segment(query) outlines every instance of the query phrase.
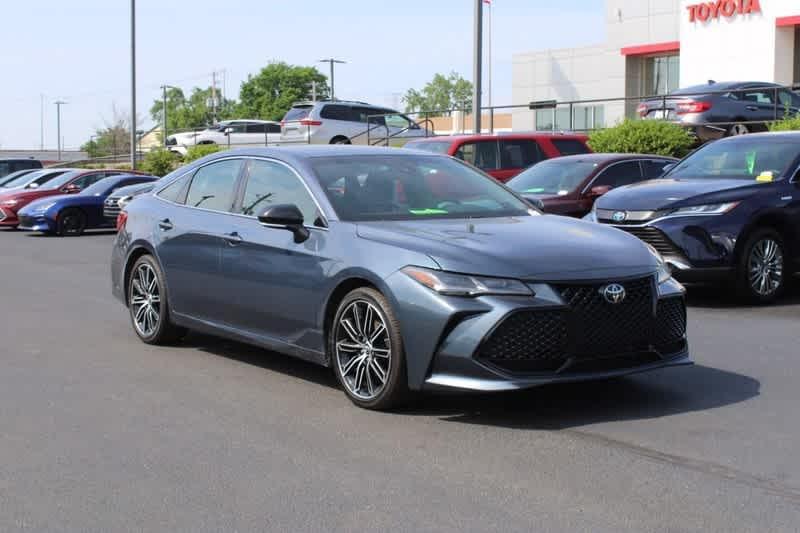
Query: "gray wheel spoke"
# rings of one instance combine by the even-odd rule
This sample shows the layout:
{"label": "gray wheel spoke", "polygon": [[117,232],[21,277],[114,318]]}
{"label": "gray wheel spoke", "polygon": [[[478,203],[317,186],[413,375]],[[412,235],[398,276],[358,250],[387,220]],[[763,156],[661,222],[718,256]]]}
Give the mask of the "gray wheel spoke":
{"label": "gray wheel spoke", "polygon": [[375,373],[377,378],[380,380],[381,384],[385,383],[386,379],[386,373],[380,366],[377,361],[373,359],[370,363],[370,367]]}
{"label": "gray wheel spoke", "polygon": [[370,338],[368,342],[373,345],[378,338],[385,330],[386,329],[384,325],[380,324],[375,330],[375,331]]}
{"label": "gray wheel spoke", "polygon": [[364,337],[369,337],[372,330],[372,307],[367,305],[364,315],[363,325],[361,327],[361,331]]}
{"label": "gray wheel spoke", "polygon": [[349,352],[357,352],[361,351],[364,347],[360,344],[344,341],[340,341],[336,344],[338,348]]}
{"label": "gray wheel spoke", "polygon": [[359,355],[352,358],[341,371],[342,375],[345,376],[349,375],[352,370],[361,362],[363,361],[366,356],[364,355]]}
{"label": "gray wheel spoke", "polygon": [[349,320],[342,320],[341,323],[343,329],[344,329],[351,341],[358,343],[360,342],[360,336],[358,331],[357,331]]}
{"label": "gray wheel spoke", "polygon": [[384,358],[389,358],[390,354],[390,350],[386,349],[383,349],[373,348],[373,354],[375,357]]}

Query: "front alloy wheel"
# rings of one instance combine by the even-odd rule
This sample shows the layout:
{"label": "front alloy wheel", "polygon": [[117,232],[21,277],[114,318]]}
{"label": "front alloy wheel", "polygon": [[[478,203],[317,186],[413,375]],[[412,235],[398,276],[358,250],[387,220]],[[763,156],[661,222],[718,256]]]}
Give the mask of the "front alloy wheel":
{"label": "front alloy wheel", "polygon": [[144,255],[135,262],[128,277],[128,305],[134,330],[142,341],[148,344],[167,344],[178,340],[185,335],[186,329],[173,325],[170,319],[166,293],[164,289],[163,275],[159,266],[152,256]]}
{"label": "front alloy wheel", "polygon": [[407,391],[407,384],[402,343],[399,333],[399,326],[386,299],[375,290],[363,288],[354,290],[341,303],[331,328],[329,340],[335,373],[349,398],[359,406],[372,409],[386,409],[400,402]]}
{"label": "front alloy wheel", "polygon": [[740,288],[746,298],[754,303],[769,303],[775,300],[784,289],[785,281],[785,256],[783,242],[779,234],[772,230],[761,230],[751,236],[744,248],[745,253],[740,266],[739,280]]}

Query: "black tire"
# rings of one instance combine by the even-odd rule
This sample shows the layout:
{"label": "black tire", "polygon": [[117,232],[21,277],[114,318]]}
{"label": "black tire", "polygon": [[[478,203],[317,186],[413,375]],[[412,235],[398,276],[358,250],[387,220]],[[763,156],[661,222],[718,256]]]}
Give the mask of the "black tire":
{"label": "black tire", "polygon": [[[328,334],[327,344],[334,372],[345,393],[354,404],[365,409],[378,410],[385,410],[400,406],[408,400],[410,395],[409,391],[405,357],[399,323],[387,299],[379,292],[370,288],[358,288],[346,295],[339,305]],[[369,354],[348,352],[339,348],[340,342],[352,338],[341,324],[343,318],[347,320],[353,317],[352,310],[363,304],[369,304],[377,313],[385,328],[387,334],[370,342]],[[365,397],[352,390],[358,386],[355,380],[360,370],[355,367],[355,374],[343,373],[353,361],[360,357],[366,358],[363,363],[355,363],[357,367],[362,367],[362,379],[372,393],[374,386],[373,378],[378,382],[380,378],[373,365],[377,365],[379,371],[386,368],[385,381],[373,397]],[[373,348],[377,351],[388,351],[389,363],[382,364],[383,357],[372,353]],[[342,333],[348,336],[342,339]],[[363,332],[360,325],[358,331]],[[380,348],[388,346],[388,350]],[[364,321],[368,321],[368,314]]]}
{"label": "black tire", "polygon": [[736,136],[748,134],[751,132],[752,128],[745,124],[737,123],[730,126],[727,131],[727,136]]}
{"label": "black tire", "polygon": [[[154,345],[163,345],[175,343],[183,338],[188,333],[186,329],[173,324],[170,318],[168,297],[165,290],[164,275],[159,265],[151,255],[142,255],[133,265],[128,276],[126,291],[128,302],[129,313],[134,331],[144,343]],[[141,306],[137,306],[134,302],[134,298],[140,297],[143,293],[137,289],[136,284],[142,285],[138,273],[140,268],[148,268],[154,275],[156,284],[155,288],[158,296],[158,308],[150,304],[157,316],[157,320],[153,328],[142,327],[137,321],[138,315],[141,311]]]}
{"label": "black tire", "polygon": [[57,220],[57,235],[62,236],[78,236],[82,235],[86,228],[87,224],[87,218],[84,212],[78,209],[67,209],[58,214]]}
{"label": "black tire", "polygon": [[[744,245],[738,262],[736,274],[736,288],[741,299],[752,304],[763,305],[772,303],[780,297],[785,290],[788,280],[788,273],[786,261],[786,249],[781,234],[770,227],[756,230],[749,235]],[[764,250],[771,242],[775,248],[775,252],[767,252],[767,266],[761,266],[757,273],[756,269],[761,257],[765,257]],[[767,277],[766,286],[760,283],[765,274]],[[776,287],[769,286],[774,282],[778,283]]]}
{"label": "black tire", "polygon": [[330,144],[350,145],[351,143],[350,139],[344,136],[338,136],[333,138],[330,142]]}

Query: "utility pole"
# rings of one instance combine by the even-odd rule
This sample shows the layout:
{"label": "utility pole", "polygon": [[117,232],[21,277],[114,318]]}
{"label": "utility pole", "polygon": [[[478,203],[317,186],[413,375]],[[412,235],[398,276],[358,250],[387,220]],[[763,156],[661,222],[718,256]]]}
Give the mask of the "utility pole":
{"label": "utility pole", "polygon": [[492,102],[492,16],[493,6],[490,0],[485,0],[487,8],[486,12],[487,54],[487,95],[488,107],[492,107],[493,103]]}
{"label": "utility pole", "polygon": [[346,64],[346,61],[330,58],[328,59],[322,59],[318,61],[321,63],[329,63],[330,69],[330,99],[331,101],[335,100],[334,79],[334,64]]}
{"label": "utility pole", "polygon": [[216,85],[216,70],[212,74],[211,99],[212,115],[212,119],[215,124],[217,121],[217,108]]}
{"label": "utility pole", "polygon": [[136,124],[137,120],[136,113],[136,37],[135,14],[135,0],[131,0],[130,7],[130,29],[131,33],[130,37],[131,57],[131,110],[130,133],[130,149],[131,169],[135,171],[137,157],[136,148],[137,144],[136,133]]}
{"label": "utility pole", "polygon": [[317,82],[312,80],[311,85],[312,83],[312,102],[316,102],[317,100]]}
{"label": "utility pole", "polygon": [[162,141],[165,149],[167,145],[168,127],[167,91],[169,89],[173,89],[177,90],[179,88],[165,84],[161,86],[163,98],[162,121]]}
{"label": "utility pole", "polygon": [[45,94],[40,94],[40,151],[44,151],[44,132],[45,98]]}
{"label": "utility pole", "polygon": [[61,129],[61,106],[68,103],[60,100],[53,103],[56,105],[57,111],[57,157],[58,161],[61,161],[62,144]]}
{"label": "utility pole", "polygon": [[473,127],[474,133],[481,134],[481,112],[482,82],[482,56],[483,48],[482,44],[483,22],[483,6],[484,0],[474,0],[475,4],[474,13],[474,48],[473,59],[474,63],[473,67]]}

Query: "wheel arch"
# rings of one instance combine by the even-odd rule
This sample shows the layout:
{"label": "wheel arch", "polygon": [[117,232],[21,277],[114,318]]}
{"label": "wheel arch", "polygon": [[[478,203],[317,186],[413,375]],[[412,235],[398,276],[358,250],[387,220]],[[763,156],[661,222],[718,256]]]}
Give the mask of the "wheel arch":
{"label": "wheel arch", "polygon": [[796,258],[800,252],[800,233],[792,224],[788,216],[782,213],[774,211],[771,211],[760,215],[750,222],[737,239],[734,251],[734,258],[737,264],[744,252],[744,246],[751,235],[756,231],[763,229],[772,229],[778,232],[783,239],[786,247],[787,259]]}
{"label": "wheel arch", "polygon": [[328,144],[337,144],[337,141],[346,141],[345,144],[351,144],[351,140],[348,136],[344,135],[335,135]]}
{"label": "wheel arch", "polygon": [[132,269],[132,267],[138,259],[145,255],[151,255],[157,263],[161,266],[156,253],[152,246],[148,243],[144,242],[139,242],[132,245],[126,257],[123,271],[122,282],[124,301],[126,308],[129,304],[128,297],[128,284]]}

